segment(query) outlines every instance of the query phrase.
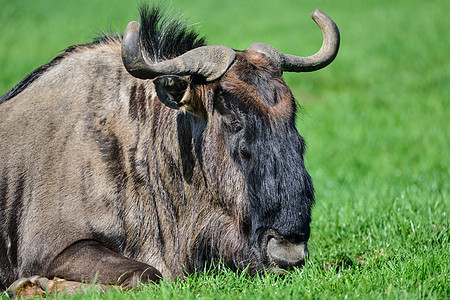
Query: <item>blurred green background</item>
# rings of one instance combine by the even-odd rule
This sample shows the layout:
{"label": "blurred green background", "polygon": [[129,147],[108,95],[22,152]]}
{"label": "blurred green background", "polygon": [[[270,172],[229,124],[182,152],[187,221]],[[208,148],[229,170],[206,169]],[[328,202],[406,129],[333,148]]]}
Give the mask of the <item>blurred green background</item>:
{"label": "blurred green background", "polygon": [[[318,200],[314,210],[310,248],[312,262],[326,265],[344,255],[356,261],[363,254],[378,260],[380,248],[388,261],[396,260],[400,264],[392,270],[379,269],[380,279],[368,284],[375,291],[386,291],[390,283],[394,289],[414,291],[419,286],[428,286],[438,298],[449,294],[449,188],[450,130],[449,122],[450,48],[450,0],[361,1],[311,0],[245,1],[174,0],[166,2],[206,36],[209,44],[221,44],[244,50],[253,42],[263,42],[274,46],[283,52],[304,56],[312,55],[320,48],[322,40],[320,30],[308,15],[317,7],[331,16],[339,27],[341,34],[341,48],[336,60],[327,68],[313,73],[285,74],[286,79],[302,108],[298,116],[298,129],[308,143],[307,167],[315,182]],[[0,94],[4,93],[34,69],[49,61],[69,45],[89,42],[102,31],[123,32],[128,22],[137,19],[137,1],[110,0],[46,1],[0,0]],[[363,291],[356,281],[353,286],[336,288],[335,293]],[[405,281],[395,280],[407,273]]]}

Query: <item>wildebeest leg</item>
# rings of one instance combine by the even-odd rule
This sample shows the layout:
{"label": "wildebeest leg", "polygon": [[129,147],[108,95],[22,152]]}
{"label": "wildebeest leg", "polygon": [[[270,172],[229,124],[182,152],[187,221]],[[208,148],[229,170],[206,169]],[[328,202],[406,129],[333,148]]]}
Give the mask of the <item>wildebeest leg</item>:
{"label": "wildebeest leg", "polygon": [[[43,295],[44,292],[52,293],[56,291],[63,291],[68,293],[72,293],[83,290],[90,287],[105,290],[112,285],[116,285],[124,289],[138,288],[141,283],[153,282],[156,283],[162,278],[162,274],[158,270],[151,266],[128,258],[114,252],[105,247],[98,242],[93,240],[83,240],[73,244],[60,253],[51,263],[47,271],[42,276],[34,276],[30,278],[19,279],[8,288],[8,292],[18,296]],[[59,278],[52,280],[46,279],[49,278]]]}
{"label": "wildebeest leg", "polygon": [[86,284],[81,282],[69,281],[57,278],[50,280],[47,278],[39,276],[33,276],[29,278],[22,278],[16,281],[8,287],[7,292],[9,294],[14,298],[18,298],[29,299],[38,296],[44,297],[46,294],[50,295],[56,292],[63,292],[70,294],[78,293],[87,290],[92,290],[94,289],[102,291],[109,290],[110,286],[98,284]]}
{"label": "wildebeest leg", "polygon": [[141,282],[146,283],[150,281],[156,283],[162,278],[162,274],[158,270],[151,266],[123,256],[110,250],[94,240],[83,240],[73,244],[60,253],[52,262],[46,273],[46,277],[59,277],[67,280],[89,282],[95,281],[97,283],[108,285],[118,285],[126,289],[138,287]]}

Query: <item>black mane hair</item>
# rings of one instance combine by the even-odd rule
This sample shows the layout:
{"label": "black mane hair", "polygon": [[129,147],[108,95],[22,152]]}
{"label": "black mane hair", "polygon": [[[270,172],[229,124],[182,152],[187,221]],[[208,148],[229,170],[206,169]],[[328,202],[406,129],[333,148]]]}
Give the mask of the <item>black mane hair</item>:
{"label": "black mane hair", "polygon": [[139,7],[141,22],[140,38],[143,50],[152,61],[155,61],[174,58],[188,51],[206,44],[205,37],[201,37],[193,30],[186,25],[186,21],[179,18],[173,17],[162,9],[161,6],[153,6],[151,9],[146,3]]}
{"label": "black mane hair", "polygon": [[[156,61],[174,58],[192,49],[206,45],[205,37],[201,37],[192,29],[186,25],[186,21],[172,16],[159,5],[156,5],[151,7],[147,4],[141,4],[139,8],[141,28],[140,33],[140,38],[143,50],[150,60]],[[70,46],[50,62],[38,68],[29,74],[19,83],[10,90],[0,97],[0,104],[13,98],[24,90],[44,73],[51,68],[56,65],[70,53],[83,47],[90,47],[114,41],[120,43],[122,39],[120,35],[110,35],[103,35],[97,38],[92,43]]]}

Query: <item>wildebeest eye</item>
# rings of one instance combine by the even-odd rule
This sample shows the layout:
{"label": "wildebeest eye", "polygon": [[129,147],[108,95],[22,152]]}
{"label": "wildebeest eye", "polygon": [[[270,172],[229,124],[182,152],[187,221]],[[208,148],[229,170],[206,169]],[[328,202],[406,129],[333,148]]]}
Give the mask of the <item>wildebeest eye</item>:
{"label": "wildebeest eye", "polygon": [[243,140],[242,139],[239,143],[238,149],[239,151],[240,156],[246,160],[250,160],[252,156],[249,149],[248,148]]}

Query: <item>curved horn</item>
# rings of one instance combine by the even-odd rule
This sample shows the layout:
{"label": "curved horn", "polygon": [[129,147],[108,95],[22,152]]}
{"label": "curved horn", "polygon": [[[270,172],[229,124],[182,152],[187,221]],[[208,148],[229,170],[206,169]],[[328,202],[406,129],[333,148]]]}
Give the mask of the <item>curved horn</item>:
{"label": "curved horn", "polygon": [[292,72],[306,72],[318,70],[330,64],[335,58],[339,49],[340,39],[340,34],[338,28],[332,19],[326,14],[317,8],[311,15],[311,17],[317,24],[320,28],[323,34],[323,43],[319,51],[314,55],[306,57],[301,57],[282,53],[274,47],[260,43],[254,43],[247,49],[260,52],[271,57],[280,63],[283,71]]}
{"label": "curved horn", "polygon": [[226,72],[236,57],[235,51],[228,47],[224,46],[205,46],[193,49],[173,59],[159,62],[148,62],[144,57],[141,50],[139,33],[140,27],[138,22],[134,21],[129,23],[123,37],[122,46],[122,59],[125,67],[132,76],[142,79],[152,79],[158,76],[165,75],[201,75],[208,81],[216,80]]}

